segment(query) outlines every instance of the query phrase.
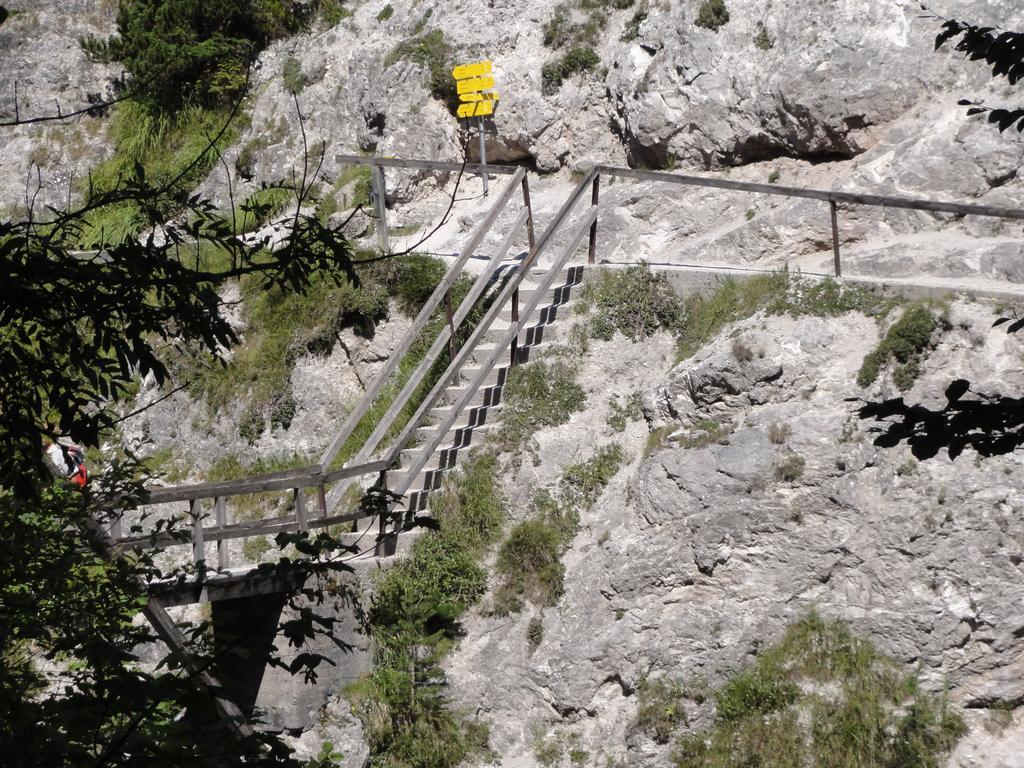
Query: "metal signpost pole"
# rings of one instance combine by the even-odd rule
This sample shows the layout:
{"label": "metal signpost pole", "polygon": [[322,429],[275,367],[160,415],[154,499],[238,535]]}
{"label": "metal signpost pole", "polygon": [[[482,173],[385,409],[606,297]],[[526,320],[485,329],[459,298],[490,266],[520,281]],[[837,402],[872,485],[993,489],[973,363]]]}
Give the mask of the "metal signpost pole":
{"label": "metal signpost pole", "polygon": [[[484,133],[484,122],[483,117],[478,117],[480,159],[481,166],[486,166],[485,134]],[[483,192],[484,196],[488,196],[488,175],[484,169],[481,174],[482,178]]]}

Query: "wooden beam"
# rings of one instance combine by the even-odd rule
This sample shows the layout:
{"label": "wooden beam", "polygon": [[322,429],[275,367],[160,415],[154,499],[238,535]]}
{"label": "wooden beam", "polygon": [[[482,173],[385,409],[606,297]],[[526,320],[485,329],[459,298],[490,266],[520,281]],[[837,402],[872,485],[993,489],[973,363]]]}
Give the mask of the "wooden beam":
{"label": "wooden beam", "polygon": [[371,166],[446,172],[456,172],[463,171],[467,174],[478,174],[485,171],[490,174],[511,175],[523,169],[515,166],[440,161],[358,156],[360,155],[338,154],[334,158],[338,164]]}

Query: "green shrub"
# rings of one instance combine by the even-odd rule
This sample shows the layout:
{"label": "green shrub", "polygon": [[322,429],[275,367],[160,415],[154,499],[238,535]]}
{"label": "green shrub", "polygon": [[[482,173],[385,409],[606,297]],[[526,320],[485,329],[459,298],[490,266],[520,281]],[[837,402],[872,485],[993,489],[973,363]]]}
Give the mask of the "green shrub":
{"label": "green shrub", "polygon": [[265,423],[262,412],[256,408],[248,408],[242,415],[239,420],[239,435],[251,445],[257,441],[264,431]]}
{"label": "green shrub", "polygon": [[694,23],[696,26],[706,28],[716,32],[721,27],[725,25],[730,19],[729,13],[726,7],[724,0],[704,0],[698,11],[698,15]]}
{"label": "green shrub", "polygon": [[431,498],[431,514],[445,529],[448,536],[457,539],[461,546],[478,558],[500,537],[504,517],[503,502],[498,488],[497,459],[493,453],[477,453],[447,481],[443,490]]}
{"label": "green shrub", "polygon": [[800,766],[863,766],[867,768],[937,767],[965,730],[961,717],[949,712],[944,701],[920,692],[914,677],[902,674],[894,662],[878,654],[870,643],[852,635],[845,623],[825,621],[813,613],[790,627],[778,643],[764,651],[752,667],[738,673],[714,694],[716,713],[714,723],[706,729],[680,738],[672,758],[678,768],[701,766],[762,766],[793,768]]}
{"label": "green shrub", "polygon": [[920,366],[938,324],[937,320],[927,306],[919,302],[909,306],[887,332],[876,348],[865,357],[857,376],[857,386],[867,387],[876,381],[883,367],[893,360],[898,364],[894,372],[894,382],[901,391],[909,390],[920,373]]}
{"label": "green shrub", "polygon": [[289,56],[283,61],[281,72],[283,83],[286,91],[291,94],[296,95],[300,93],[304,88],[306,84],[306,80],[301,68],[301,64],[298,59],[293,56]]}
{"label": "green shrub", "polygon": [[535,519],[522,522],[515,526],[499,549],[496,568],[503,581],[495,594],[495,611],[502,614],[520,610],[524,599],[529,600],[540,606],[554,605],[563,592],[564,567],[560,561],[562,546],[562,536],[557,526],[545,520]]}
{"label": "green shrub", "polygon": [[589,306],[591,313],[591,332],[595,337],[608,339],[616,329],[634,342],[646,338],[659,329],[675,332],[683,323],[683,303],[673,289],[666,275],[653,273],[645,263],[620,270],[602,270],[584,285],[581,297],[584,306]]}
{"label": "green shrub", "polygon": [[790,482],[795,480],[802,476],[805,468],[806,462],[803,456],[795,453],[787,453],[785,457],[778,461],[774,468],[775,475],[779,479]]}
{"label": "green shrub", "polygon": [[767,179],[768,184],[773,184],[779,181],[781,177],[781,173],[777,169],[771,171]]}
{"label": "green shrub", "polygon": [[334,27],[345,19],[353,16],[353,11],[346,7],[346,0],[320,0],[319,4],[322,21],[326,27]]}
{"label": "green shrub", "polygon": [[272,547],[266,536],[260,535],[245,539],[242,546],[242,554],[246,561],[251,562],[256,562],[260,561],[265,553],[269,551]]}
{"label": "green shrub", "polygon": [[559,4],[555,9],[550,19],[542,25],[543,45],[553,48],[559,48],[571,39],[568,10],[565,4]]}
{"label": "green shrub", "polygon": [[543,640],[543,622],[539,617],[533,616],[528,623],[526,632],[528,648],[531,652],[537,648]]}
{"label": "green shrub", "polygon": [[683,702],[683,686],[677,682],[662,678],[651,679],[646,677],[637,687],[638,701],[638,710],[630,729],[644,733],[660,744],[667,744],[676,729],[687,722]]}
{"label": "green shrub", "polygon": [[272,428],[287,430],[290,426],[297,410],[297,405],[292,392],[290,388],[277,399],[273,405],[270,416]]}
{"label": "green shrub", "polygon": [[626,25],[623,33],[619,39],[623,42],[631,42],[639,37],[639,33],[640,27],[649,15],[649,11],[645,2],[635,12]]}
{"label": "green shrub", "polygon": [[81,41],[83,46],[94,59],[120,62],[142,90],[136,98],[165,113],[172,113],[188,104],[221,107],[231,104],[244,90],[247,80],[246,70],[259,52],[273,40],[303,29],[311,19],[312,5],[276,0],[133,0],[120,3],[117,16],[117,35],[103,41],[94,38]]}
{"label": "green shrub", "polygon": [[385,58],[383,66],[387,68],[402,60],[412,61],[426,67],[430,76],[430,91],[433,97],[443,102],[454,115],[457,110],[459,102],[455,82],[451,75],[455,54],[453,47],[446,40],[443,31],[435,29],[422,35],[405,40],[394,47]]}
{"label": "green shrub", "polygon": [[571,464],[565,469],[559,482],[559,502],[563,505],[568,505],[578,509],[589,509],[596,501],[625,461],[625,453],[617,443],[598,447],[591,459]]}
{"label": "green shrub", "polygon": [[641,392],[637,391],[627,396],[624,403],[620,404],[618,398],[613,396],[609,401],[609,412],[606,422],[615,432],[624,432],[628,421],[640,421],[643,417],[643,396]]}
{"label": "green shrub", "polygon": [[756,25],[756,32],[753,39],[756,47],[761,50],[769,50],[773,48],[775,44],[775,40],[768,32],[763,22],[758,21]]}
{"label": "green shrub", "polygon": [[452,768],[468,758],[487,752],[487,728],[450,708],[445,691],[447,683],[440,661],[458,636],[460,615],[479,600],[486,587],[486,573],[475,560],[500,527],[500,503],[494,500],[494,458],[484,454],[465,468],[440,498],[437,509],[438,530],[417,538],[409,555],[386,570],[375,571],[376,590],[367,615],[368,627],[376,643],[375,667],[371,673],[346,689],[346,694],[363,726],[373,765]]}
{"label": "green shrub", "polygon": [[392,5],[388,4],[377,14],[376,18],[378,22],[384,22],[388,20],[393,16],[394,12]]}
{"label": "green shrub", "polygon": [[585,45],[576,45],[559,58],[545,64],[542,68],[542,90],[549,95],[557,91],[563,82],[574,75],[595,70],[600,63],[600,57],[593,48]]}
{"label": "green shrub", "polygon": [[566,423],[574,412],[582,410],[586,399],[584,391],[576,382],[574,369],[566,363],[540,360],[512,368],[503,391],[503,403],[500,427],[495,438],[496,443],[502,450],[520,450],[538,429]]}

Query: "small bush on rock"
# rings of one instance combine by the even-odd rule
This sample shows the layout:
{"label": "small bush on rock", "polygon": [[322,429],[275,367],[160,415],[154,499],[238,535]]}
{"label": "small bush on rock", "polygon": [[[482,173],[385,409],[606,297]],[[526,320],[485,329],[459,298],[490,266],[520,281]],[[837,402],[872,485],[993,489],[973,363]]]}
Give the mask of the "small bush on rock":
{"label": "small bush on rock", "polygon": [[576,372],[571,366],[563,362],[551,362],[540,360],[524,365],[515,367],[509,375],[504,388],[501,425],[495,439],[498,446],[504,450],[520,450],[538,429],[566,423],[574,412],[582,410],[586,399],[585,393],[576,381]]}
{"label": "small bush on rock", "polygon": [[920,367],[933,335],[939,324],[930,310],[922,303],[915,303],[906,309],[900,318],[889,329],[877,347],[865,357],[857,376],[857,385],[867,387],[876,381],[883,367],[893,360],[898,364],[893,372],[893,381],[902,392],[909,389],[921,372]]}
{"label": "small bush on rock", "polygon": [[698,15],[694,23],[696,26],[706,28],[716,32],[730,20],[730,16],[725,4],[724,0],[705,0],[700,7],[698,11]]}
{"label": "small bush on rock", "polygon": [[458,108],[459,100],[454,79],[450,76],[455,57],[455,50],[447,41],[442,30],[435,29],[420,36],[408,39],[398,44],[389,52],[384,61],[384,69],[402,60],[412,61],[427,68],[429,73],[431,95],[444,103],[454,115]]}
{"label": "small bush on rock", "polygon": [[564,81],[574,75],[595,70],[600,65],[600,57],[594,49],[588,46],[574,46],[561,57],[545,64],[542,69],[542,88],[545,93],[550,95],[557,91]]}
{"label": "small bush on rock", "polygon": [[638,710],[631,729],[644,733],[660,744],[667,744],[676,729],[687,722],[683,705],[684,693],[683,688],[679,683],[663,678],[651,679],[647,678],[641,681],[637,689],[638,697]]}
{"label": "small bush on rock", "polygon": [[609,339],[616,329],[634,342],[646,338],[659,329],[675,332],[683,323],[683,304],[664,274],[652,273],[646,263],[615,271],[603,269],[596,277],[585,284],[581,297],[583,306],[591,309],[591,334],[597,338]]}

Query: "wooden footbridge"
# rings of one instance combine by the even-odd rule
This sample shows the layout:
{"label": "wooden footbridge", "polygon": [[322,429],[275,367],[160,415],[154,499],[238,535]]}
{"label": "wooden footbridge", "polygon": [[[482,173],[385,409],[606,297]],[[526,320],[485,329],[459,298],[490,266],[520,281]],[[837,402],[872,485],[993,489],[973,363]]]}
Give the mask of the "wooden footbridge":
{"label": "wooden footbridge", "polygon": [[[229,555],[229,542],[286,531],[312,531],[330,526],[349,526],[359,539],[373,543],[366,556],[386,557],[395,553],[399,534],[409,529],[414,516],[428,514],[430,494],[441,486],[444,473],[457,465],[477,436],[492,426],[509,368],[527,359],[559,317],[583,275],[583,266],[570,266],[586,239],[588,264],[595,264],[602,176],[695,187],[709,187],[747,193],[811,199],[827,204],[836,276],[841,276],[838,206],[874,206],[1024,220],[1024,210],[886,196],[846,193],[600,166],[586,173],[542,232],[536,235],[528,178],[523,168],[424,161],[338,156],[341,163],[370,166],[382,244],[386,247],[385,170],[389,168],[481,172],[507,177],[490,208],[415,319],[411,327],[316,464],[228,481],[148,489],[149,505],[179,505],[180,530],[125,536],[117,523],[110,533],[114,550],[189,546],[199,576],[191,581],[152,586],[147,614],[167,643],[181,645],[163,607],[197,601],[215,602],[278,591],[287,587]],[[336,459],[358,425],[393,381],[400,364],[441,307],[447,320],[364,444],[340,467]],[[501,240],[458,307],[453,307],[452,288],[506,210],[514,209]],[[231,500],[255,494],[277,496],[279,514],[251,522],[230,519]],[[386,490],[404,500],[383,514],[345,504],[360,494],[347,493],[355,485]],[[521,260],[508,258],[512,245],[525,235],[530,249]],[[399,419],[420,397],[413,415],[400,425]],[[233,711],[231,702],[218,698],[222,713]],[[385,437],[397,428],[399,434],[385,446]],[[438,376],[435,369],[446,359],[448,364]],[[556,235],[563,243],[556,252]],[[427,395],[417,396],[429,383]]]}

